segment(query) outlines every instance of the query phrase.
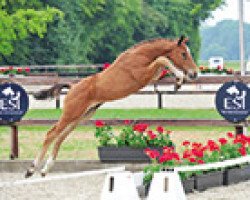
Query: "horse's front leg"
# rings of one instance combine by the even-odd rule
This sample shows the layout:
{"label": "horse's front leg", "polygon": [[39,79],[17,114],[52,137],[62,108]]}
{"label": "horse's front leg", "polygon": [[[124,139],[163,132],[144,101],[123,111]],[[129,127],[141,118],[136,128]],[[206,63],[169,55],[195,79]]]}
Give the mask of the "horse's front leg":
{"label": "horse's front leg", "polygon": [[179,70],[173,65],[169,59],[163,56],[161,56],[159,57],[149,65],[148,69],[151,71],[154,71],[154,75],[152,80],[150,80],[154,82],[160,79],[161,77],[162,70],[163,70],[165,66],[168,66],[169,70],[176,76],[177,81],[175,86],[175,90],[178,90],[184,82],[185,80],[185,76],[183,72]]}

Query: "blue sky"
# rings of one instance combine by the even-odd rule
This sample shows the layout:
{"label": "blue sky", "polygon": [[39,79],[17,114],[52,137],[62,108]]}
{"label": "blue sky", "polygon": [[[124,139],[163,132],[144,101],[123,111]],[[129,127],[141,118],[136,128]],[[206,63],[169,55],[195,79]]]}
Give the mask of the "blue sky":
{"label": "blue sky", "polygon": [[[215,25],[216,23],[225,19],[232,19],[236,20],[239,18],[238,5],[238,0],[226,0],[226,5],[220,8],[213,12],[213,18],[208,19],[204,24],[207,25]],[[250,14],[249,9],[250,11],[250,0],[244,0],[244,21],[248,23],[250,23]]]}

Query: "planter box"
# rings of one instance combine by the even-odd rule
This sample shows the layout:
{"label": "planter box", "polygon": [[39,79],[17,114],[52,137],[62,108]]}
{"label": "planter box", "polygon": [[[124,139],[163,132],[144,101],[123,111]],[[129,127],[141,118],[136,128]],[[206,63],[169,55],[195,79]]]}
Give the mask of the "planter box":
{"label": "planter box", "polygon": [[150,184],[146,185],[139,186],[138,185],[137,190],[140,198],[147,198],[149,192],[150,186]]}
{"label": "planter box", "polygon": [[229,185],[234,183],[238,183],[242,181],[250,180],[250,164],[245,166],[244,166],[240,168],[227,169],[225,172],[225,178],[224,185]]}
{"label": "planter box", "polygon": [[[98,147],[98,153],[99,157],[102,162],[145,162],[150,162],[150,160],[148,156],[144,153],[144,149],[146,148],[141,148],[123,147]],[[150,147],[151,149],[155,149],[161,152],[162,154],[162,148],[156,148]]]}
{"label": "planter box", "polygon": [[191,177],[183,181],[182,182],[182,183],[185,193],[190,193],[194,191],[195,185],[195,178],[193,177]]}
{"label": "planter box", "polygon": [[195,186],[194,188],[199,191],[203,191],[209,188],[218,186],[222,186],[224,181],[224,171],[218,171],[216,172],[212,172],[205,174],[195,176]]}

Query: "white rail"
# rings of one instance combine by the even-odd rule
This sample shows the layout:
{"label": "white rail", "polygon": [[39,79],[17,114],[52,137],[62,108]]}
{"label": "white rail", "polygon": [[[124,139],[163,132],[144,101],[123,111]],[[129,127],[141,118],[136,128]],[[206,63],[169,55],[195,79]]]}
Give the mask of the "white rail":
{"label": "white rail", "polygon": [[23,185],[39,183],[43,183],[49,181],[61,180],[65,180],[74,178],[78,178],[86,176],[102,174],[113,172],[125,171],[125,166],[120,166],[122,167],[118,167],[103,169],[100,170],[86,171],[76,173],[72,173],[68,174],[60,175],[53,176],[41,178],[17,180],[12,182],[0,182],[0,188],[5,187],[10,187]]}

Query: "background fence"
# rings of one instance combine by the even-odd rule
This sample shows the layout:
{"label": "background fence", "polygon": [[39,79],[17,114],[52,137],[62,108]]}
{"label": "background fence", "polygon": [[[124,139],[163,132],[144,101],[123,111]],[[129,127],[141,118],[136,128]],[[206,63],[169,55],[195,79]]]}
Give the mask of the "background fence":
{"label": "background fence", "polygon": [[[176,93],[172,90],[166,90],[162,89],[162,86],[172,86],[175,82],[175,78],[171,77],[165,78],[161,80],[157,83],[153,85],[153,90],[143,90],[138,92],[137,95],[157,95],[157,108],[162,109],[163,107],[163,95],[183,95],[181,96],[189,95],[200,95],[215,94],[216,89],[203,89],[203,86],[212,85],[217,85],[217,86],[229,81],[240,80],[248,84],[250,83],[250,76],[246,76],[242,77],[236,74],[235,76],[222,76],[224,75],[217,76],[213,75],[207,76],[201,76],[198,80],[191,82],[187,82],[186,85],[193,85],[192,89],[181,90]],[[29,76],[21,77],[17,76],[5,77],[1,77],[0,82],[4,82],[8,81],[15,82],[21,85],[28,86],[32,85],[37,86],[45,85],[49,86],[53,85],[57,83],[76,83],[81,79],[78,77],[65,77],[66,74],[55,73],[50,65],[46,68],[41,68],[40,76],[34,73]],[[146,123],[150,125],[183,126],[187,126],[191,127],[198,126],[222,126],[229,127],[234,125],[224,120],[218,119],[150,119],[142,119],[133,121],[133,123]],[[56,119],[27,119],[14,124],[5,124],[4,122],[0,122],[3,125],[10,125],[11,129],[11,158],[16,158],[19,154],[19,145],[18,138],[19,140],[18,126],[45,126],[53,124],[56,122]],[[104,119],[105,123],[112,125],[119,125],[123,124],[123,120],[117,119]],[[85,66],[85,68],[92,68],[92,72],[89,71],[85,74],[89,75],[98,71],[101,71],[101,67],[91,66]],[[69,76],[73,73],[78,76],[84,75],[82,74],[79,75],[81,69],[80,65],[74,70],[79,69],[79,72],[67,72]],[[93,125],[95,121],[90,120],[81,123],[81,125]],[[61,104],[59,96],[58,95],[56,102],[55,108],[59,108]],[[64,95],[68,92],[64,91],[59,95]],[[242,130],[236,127],[236,131],[240,132]],[[29,91],[29,94],[32,95],[35,91]],[[248,123],[249,121],[245,122]]]}

